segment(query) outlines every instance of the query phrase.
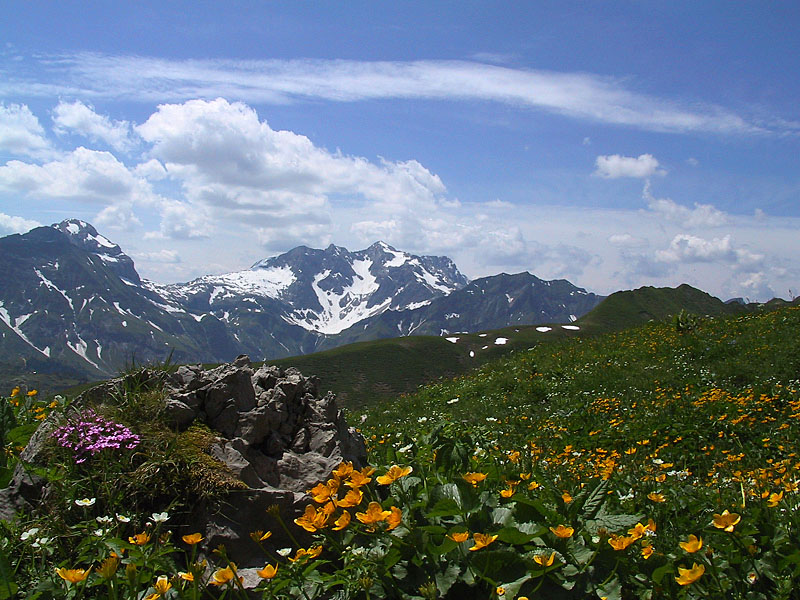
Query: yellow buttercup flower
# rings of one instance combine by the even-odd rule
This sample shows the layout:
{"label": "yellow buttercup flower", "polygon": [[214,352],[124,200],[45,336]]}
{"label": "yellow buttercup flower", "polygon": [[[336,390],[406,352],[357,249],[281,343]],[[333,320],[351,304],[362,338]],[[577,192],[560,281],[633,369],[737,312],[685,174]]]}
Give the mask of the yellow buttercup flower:
{"label": "yellow buttercup flower", "polygon": [[560,538],[568,538],[572,536],[574,532],[574,527],[565,526],[560,524],[556,527],[549,527],[550,531],[555,535]]}
{"label": "yellow buttercup flower", "polygon": [[702,538],[699,538],[693,534],[690,534],[686,542],[679,542],[680,547],[684,549],[687,553],[693,553],[698,551],[702,548],[703,544]]}
{"label": "yellow buttercup flower", "polygon": [[386,518],[387,526],[386,530],[390,531],[394,529],[399,526],[402,520],[402,511],[398,507],[392,506],[390,509],[390,515]]}
{"label": "yellow buttercup flower", "polygon": [[620,551],[625,549],[635,542],[637,538],[635,538],[632,536],[628,537],[616,536],[612,536],[608,541],[614,550]]}
{"label": "yellow buttercup flower", "polygon": [[97,571],[98,574],[105,579],[111,579],[117,571],[121,561],[120,557],[116,556],[108,556],[101,564]]}
{"label": "yellow buttercup flower", "polygon": [[544,554],[538,554],[534,555],[533,560],[539,565],[543,567],[548,567],[554,564],[555,556],[555,551],[549,557]]}
{"label": "yellow buttercup flower", "polygon": [[566,505],[572,502],[573,498],[569,492],[565,491],[564,491],[562,495],[562,499]]}
{"label": "yellow buttercup flower", "polygon": [[680,585],[688,585],[698,580],[705,572],[705,567],[701,564],[693,563],[692,569],[678,567],[679,576],[675,578],[676,582]]}
{"label": "yellow buttercup flower", "polygon": [[739,523],[741,519],[740,515],[736,513],[730,513],[727,509],[721,514],[713,514],[713,525],[717,528],[722,529],[728,532],[733,532],[735,525]]}
{"label": "yellow buttercup flower", "polygon": [[338,531],[344,529],[351,521],[351,514],[347,511],[343,511],[339,518],[334,521],[334,527],[331,529]]}
{"label": "yellow buttercup flower", "polygon": [[776,507],[780,502],[783,498],[784,494],[783,490],[779,492],[770,494],[768,500],[767,498],[767,503],[768,507]]}
{"label": "yellow buttercup flower", "polygon": [[470,472],[472,473],[467,473],[462,476],[464,480],[465,480],[472,485],[476,488],[478,484],[486,479],[488,475],[486,473],[474,472]]}
{"label": "yellow buttercup flower", "polygon": [[391,515],[391,511],[382,509],[381,505],[377,502],[373,501],[368,506],[366,512],[360,512],[356,513],[356,518],[365,525],[373,526],[377,523],[386,520]]}
{"label": "yellow buttercup flower", "polygon": [[32,397],[38,394],[38,391],[34,389],[29,391],[28,390],[27,395],[28,397]]}
{"label": "yellow buttercup flower", "polygon": [[322,546],[317,545],[312,547],[307,550],[302,548],[298,549],[294,558],[290,557],[289,556],[289,560],[293,562],[300,560],[302,558],[316,558],[322,551]]}
{"label": "yellow buttercup flower", "polygon": [[363,497],[363,492],[356,488],[348,491],[342,499],[335,502],[340,507],[346,508],[347,507],[353,507],[357,506],[362,503]]}
{"label": "yellow buttercup flower", "polygon": [[476,551],[488,546],[495,541],[498,537],[497,535],[483,534],[479,533],[473,534],[473,539],[474,545],[468,550],[472,551]]}
{"label": "yellow buttercup flower", "polygon": [[331,485],[327,483],[320,483],[315,486],[308,492],[311,494],[314,501],[321,504],[328,502],[331,498],[331,496],[335,495],[338,490],[338,482]]}
{"label": "yellow buttercup flower", "polygon": [[150,541],[151,536],[145,532],[144,532],[133,535],[133,536],[128,538],[130,543],[135,545],[142,546],[146,544]]}
{"label": "yellow buttercup flower", "polygon": [[[233,581],[236,576],[236,567],[232,562],[229,566],[221,569],[217,569],[212,575],[211,579],[208,583],[212,585],[221,586]],[[243,580],[240,577],[240,582]]]}
{"label": "yellow buttercup flower", "polygon": [[193,582],[194,580],[194,575],[190,572],[179,572],[178,575],[180,578],[186,581]]}
{"label": "yellow buttercup flower", "polygon": [[455,532],[448,535],[447,537],[453,541],[457,543],[461,543],[467,540],[469,536],[469,532],[466,531],[462,532]]}
{"label": "yellow buttercup flower", "polygon": [[646,560],[649,559],[652,555],[654,551],[653,547],[649,544],[644,544],[641,550],[642,557]]}
{"label": "yellow buttercup flower", "polygon": [[346,483],[346,485],[352,488],[357,489],[369,483],[373,479],[368,475],[371,475],[371,470],[369,474],[365,474],[366,469],[360,471],[355,471],[351,474],[350,478]]}
{"label": "yellow buttercup flower", "polygon": [[642,523],[638,522],[634,527],[628,530],[628,535],[632,537],[637,540],[641,538],[646,534],[648,530],[647,526],[643,525]]}
{"label": "yellow buttercup flower", "polygon": [[411,473],[413,470],[412,466],[402,467],[397,465],[393,465],[386,474],[376,478],[377,482],[382,485],[387,485],[392,483],[398,479]]}
{"label": "yellow buttercup flower", "polygon": [[166,575],[160,575],[157,579],[153,587],[158,594],[162,597],[172,587],[171,582],[170,584]]}
{"label": "yellow buttercup flower", "polygon": [[662,493],[650,492],[647,497],[652,501],[656,503],[662,503],[666,501],[666,498]]}
{"label": "yellow buttercup flower", "polygon": [[195,533],[182,536],[182,540],[189,545],[194,545],[200,543],[204,539],[201,533]]}
{"label": "yellow buttercup flower", "polygon": [[64,580],[71,583],[78,583],[85,580],[88,576],[91,570],[91,566],[89,569],[75,569],[57,568],[55,573]]}
{"label": "yellow buttercup flower", "polygon": [[264,568],[260,570],[256,571],[257,575],[263,579],[271,579],[275,577],[277,573],[278,569],[277,563],[275,566],[268,564],[266,564]]}
{"label": "yellow buttercup flower", "polygon": [[351,475],[354,471],[352,462],[343,462],[333,471],[333,475],[342,479],[344,479]]}

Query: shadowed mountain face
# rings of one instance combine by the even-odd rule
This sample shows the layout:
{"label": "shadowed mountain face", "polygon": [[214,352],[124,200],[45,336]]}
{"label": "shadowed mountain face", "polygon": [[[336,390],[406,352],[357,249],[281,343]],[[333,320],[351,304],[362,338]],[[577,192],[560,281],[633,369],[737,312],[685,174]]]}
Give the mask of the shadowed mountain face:
{"label": "shadowed mountain face", "polygon": [[489,277],[469,282],[448,257],[410,255],[381,242],[356,252],[332,245],[323,250],[300,246],[284,254],[257,262],[250,269],[219,275],[210,275],[185,283],[161,285],[140,278],[130,257],[86,222],[74,219],[0,239],[0,274],[8,284],[0,290],[0,379],[11,381],[13,376],[34,371],[84,380],[112,375],[133,359],[139,362],[164,360],[172,351],[175,362],[223,362],[245,352],[255,360],[303,354],[356,341],[416,334],[444,335],[456,331],[473,331],[511,325],[573,320],[594,307],[602,298],[563,281],[543,281],[527,273]]}

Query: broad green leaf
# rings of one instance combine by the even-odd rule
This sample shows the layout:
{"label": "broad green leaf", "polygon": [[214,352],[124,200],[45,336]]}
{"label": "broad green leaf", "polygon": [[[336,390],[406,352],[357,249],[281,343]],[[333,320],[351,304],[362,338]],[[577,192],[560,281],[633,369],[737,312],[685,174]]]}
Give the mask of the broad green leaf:
{"label": "broad green leaf", "polygon": [[644,515],[637,515],[621,514],[615,515],[606,515],[594,520],[586,520],[586,528],[590,533],[595,534],[601,529],[605,529],[613,533],[617,533],[624,532],[635,525],[643,519]]}
{"label": "broad green leaf", "polygon": [[601,598],[605,598],[608,600],[621,600],[622,586],[618,577],[614,577],[613,579],[597,587],[597,595]]}
{"label": "broad green leaf", "polygon": [[448,516],[457,516],[461,514],[461,509],[458,503],[451,498],[446,497],[440,499],[426,515],[429,518]]}
{"label": "broad green leaf", "polygon": [[501,541],[513,545],[520,545],[526,543],[539,536],[535,534],[525,533],[514,527],[506,527],[497,532],[498,538]]}
{"label": "broad green leaf", "polygon": [[498,507],[493,510],[492,515],[492,521],[494,524],[508,526],[512,525],[514,523],[513,514],[513,510],[506,507]]}
{"label": "broad green leaf", "polygon": [[654,570],[652,576],[653,581],[657,584],[660,584],[665,576],[674,573],[673,568],[671,564],[666,564]]}
{"label": "broad green leaf", "polygon": [[460,565],[450,563],[443,573],[436,573],[435,578],[436,587],[441,595],[445,596],[454,583],[457,581],[460,574]]}
{"label": "broad green leaf", "polygon": [[607,492],[610,484],[610,480],[600,480],[597,486],[589,494],[582,506],[583,514],[583,519],[594,519],[596,515],[607,499]]}

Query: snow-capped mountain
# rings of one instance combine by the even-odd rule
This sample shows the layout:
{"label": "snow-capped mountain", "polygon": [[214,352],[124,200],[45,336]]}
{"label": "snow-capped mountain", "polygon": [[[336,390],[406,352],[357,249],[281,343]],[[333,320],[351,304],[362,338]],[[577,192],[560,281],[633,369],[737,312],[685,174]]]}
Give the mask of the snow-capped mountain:
{"label": "snow-capped mountain", "polygon": [[448,257],[410,255],[381,242],[356,252],[332,245],[323,250],[303,246],[258,262],[246,270],[219,275],[210,275],[185,283],[161,285],[140,278],[130,257],[86,222],[73,219],[0,239],[0,275],[7,284],[0,288],[0,383],[23,371],[54,372],[62,379],[83,380],[111,375],[128,363],[163,360],[171,351],[176,362],[222,362],[246,352],[255,360],[303,354],[355,341],[421,333],[437,335],[517,324],[562,321],[586,313],[602,299],[565,281],[544,282],[527,273],[510,276],[505,274],[469,282]]}
{"label": "snow-capped mountain", "polygon": [[335,335],[360,322],[388,310],[403,310],[420,306],[466,285],[468,281],[447,257],[415,256],[396,250],[381,241],[364,250],[354,252],[332,245],[322,251],[301,246],[279,256],[259,261],[248,270],[213,276],[206,276],[185,284],[151,287],[174,303],[196,311],[214,314],[230,323],[235,323],[238,309],[258,306],[264,310],[278,310],[283,320],[311,332],[326,335]]}

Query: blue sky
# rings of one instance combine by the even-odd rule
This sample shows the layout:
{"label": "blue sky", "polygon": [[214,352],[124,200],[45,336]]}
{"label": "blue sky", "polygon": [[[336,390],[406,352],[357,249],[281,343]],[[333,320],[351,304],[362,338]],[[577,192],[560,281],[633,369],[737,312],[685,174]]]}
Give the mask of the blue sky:
{"label": "blue sky", "polygon": [[319,2],[150,3],[10,1],[0,27],[0,235],[76,217],[88,220],[133,257],[142,276],[161,282],[184,281],[205,273],[237,270],[301,244],[320,248],[332,243],[356,250],[380,239],[408,252],[449,255],[469,277],[526,270],[545,278],[565,278],[601,294],[640,286],[690,283],[720,297],[783,298],[800,289],[800,117],[797,106],[800,95],[800,7],[797,3],[727,2],[437,2],[433,3]]}

